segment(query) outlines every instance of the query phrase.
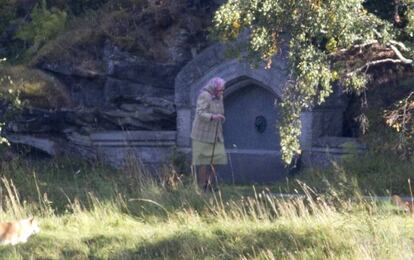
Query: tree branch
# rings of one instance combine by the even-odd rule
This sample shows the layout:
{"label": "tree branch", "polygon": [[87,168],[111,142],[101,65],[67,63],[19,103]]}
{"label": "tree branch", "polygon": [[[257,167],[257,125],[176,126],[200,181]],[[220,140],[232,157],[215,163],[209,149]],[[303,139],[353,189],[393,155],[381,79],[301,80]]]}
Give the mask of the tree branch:
{"label": "tree branch", "polygon": [[373,66],[385,63],[392,63],[396,64],[403,63],[403,61],[399,59],[395,59],[388,58],[384,59],[378,60],[368,62],[362,66],[346,74],[347,77],[350,77],[356,74],[362,72],[360,71],[366,70],[371,66]]}
{"label": "tree branch", "polygon": [[390,40],[390,43],[399,47],[402,51],[407,51],[405,52],[409,51],[409,48],[406,47],[404,43],[398,41],[392,40]]}
{"label": "tree branch", "polygon": [[413,62],[413,60],[411,59],[405,58],[397,48],[393,45],[389,44],[389,46],[394,52],[397,56],[402,62],[402,63],[407,64],[412,64]]}
{"label": "tree branch", "polygon": [[336,56],[350,51],[355,49],[359,49],[375,44],[379,43],[378,42],[377,40],[372,40],[358,45],[354,45],[349,48],[345,49],[341,49],[336,52],[331,54],[332,56]]}

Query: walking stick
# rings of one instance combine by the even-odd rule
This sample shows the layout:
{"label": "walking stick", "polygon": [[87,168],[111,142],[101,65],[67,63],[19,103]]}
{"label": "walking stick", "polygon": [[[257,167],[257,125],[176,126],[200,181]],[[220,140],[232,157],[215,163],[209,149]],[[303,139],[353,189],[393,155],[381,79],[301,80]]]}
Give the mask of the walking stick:
{"label": "walking stick", "polygon": [[[217,176],[213,162],[214,158],[215,147],[216,145],[218,132],[218,128],[220,121],[217,121],[215,129],[215,133],[213,146],[211,159],[210,162],[210,166],[213,176],[214,174],[215,181],[218,187],[218,181]],[[211,185],[211,181],[209,177],[208,181],[208,185],[212,186]]]}

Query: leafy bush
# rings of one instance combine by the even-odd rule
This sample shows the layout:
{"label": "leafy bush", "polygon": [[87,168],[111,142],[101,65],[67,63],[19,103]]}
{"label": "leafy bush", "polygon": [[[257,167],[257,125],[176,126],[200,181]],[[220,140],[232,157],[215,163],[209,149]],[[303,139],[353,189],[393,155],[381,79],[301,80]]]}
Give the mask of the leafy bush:
{"label": "leafy bush", "polygon": [[32,21],[22,25],[15,35],[17,38],[29,43],[30,43],[29,53],[33,53],[39,49],[44,43],[53,38],[57,35],[64,29],[67,19],[67,13],[58,9],[54,8],[48,10],[46,6],[46,2],[43,0],[40,5],[37,5],[32,11],[30,16]]}

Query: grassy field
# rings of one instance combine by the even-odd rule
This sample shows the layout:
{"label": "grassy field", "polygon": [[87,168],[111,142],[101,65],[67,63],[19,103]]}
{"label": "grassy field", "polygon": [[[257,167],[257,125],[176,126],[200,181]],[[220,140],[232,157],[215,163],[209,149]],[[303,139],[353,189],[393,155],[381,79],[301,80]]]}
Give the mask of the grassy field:
{"label": "grassy field", "polygon": [[168,169],[164,176],[155,180],[133,163],[119,171],[100,165],[91,166],[80,162],[58,161],[42,161],[34,163],[17,160],[2,164],[1,184],[3,188],[1,222],[33,215],[39,219],[42,231],[29,239],[26,244],[0,247],[0,259],[28,259],[32,258],[53,259],[223,259],[414,259],[414,218],[401,211],[387,202],[379,203],[359,198],[357,189],[348,197],[342,192],[335,192],[336,186],[322,195],[315,194],[314,190],[303,184],[299,185],[305,198],[286,200],[275,198],[272,193],[276,187],[244,187],[222,186],[221,191],[213,194],[200,194],[188,178],[174,182]]}

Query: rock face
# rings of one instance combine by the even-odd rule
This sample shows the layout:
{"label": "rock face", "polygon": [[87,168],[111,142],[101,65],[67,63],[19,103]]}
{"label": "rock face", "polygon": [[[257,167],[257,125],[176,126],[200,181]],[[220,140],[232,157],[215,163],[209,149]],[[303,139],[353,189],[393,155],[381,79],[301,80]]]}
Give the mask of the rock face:
{"label": "rock face", "polygon": [[[73,46],[62,55],[54,51],[52,55],[43,53],[34,59],[33,65],[53,77],[65,86],[70,98],[70,105],[55,109],[33,107],[23,112],[21,116],[9,124],[7,128],[10,133],[48,135],[52,134],[58,136],[68,137],[68,133],[77,133],[86,134],[98,131],[131,130],[176,130],[176,111],[174,101],[174,83],[176,75],[185,64],[192,59],[194,55],[208,44],[206,37],[206,24],[210,23],[211,16],[220,1],[187,1],[185,5],[180,5],[180,9],[174,14],[171,6],[152,6],[152,12],[147,11],[139,14],[135,22],[139,22],[139,29],[133,37],[142,38],[140,42],[148,51],[142,54],[119,47],[116,42],[109,38],[104,37],[91,45],[79,44]],[[196,15],[203,10],[203,16]]]}
{"label": "rock face", "polygon": [[[65,32],[39,50],[28,66],[20,70],[34,71],[30,82],[33,86],[39,78],[42,82],[36,95],[29,92],[24,98],[32,104],[5,126],[6,134],[11,142],[32,147],[52,155],[64,153],[82,158],[97,159],[102,156],[110,160],[131,152],[131,148],[140,159],[153,163],[167,159],[175,142],[170,141],[175,135],[177,116],[175,101],[175,79],[179,71],[200,52],[212,43],[207,40],[207,29],[210,24],[213,12],[224,1],[220,0],[193,1],[181,0],[154,1],[150,0],[136,9],[120,10],[106,10],[99,16]],[[96,143],[92,138],[96,132],[107,133],[125,133],[126,137],[117,143],[122,146],[127,139],[128,147],[120,147],[115,151],[112,142]],[[148,133],[156,133],[169,142],[155,142],[146,143]],[[10,40],[7,35],[2,35],[0,42],[0,51],[3,47],[3,43]],[[22,89],[29,85],[22,81]],[[0,104],[0,115],[5,113]],[[14,70],[18,76],[24,74]],[[137,136],[129,136],[133,131]],[[52,81],[54,87],[48,87]]]}
{"label": "rock face", "polygon": [[[68,87],[72,99],[73,107],[67,109],[64,113],[63,122],[69,126],[76,126],[85,129],[89,127],[94,130],[175,130],[175,109],[173,100],[175,75],[180,67],[176,64],[151,63],[142,58],[122,52],[108,42],[103,52],[107,55],[103,57],[102,63],[106,69],[101,71],[84,70],[78,67],[68,66],[64,64],[57,64],[43,63],[39,65],[43,70],[47,70],[61,80]],[[26,113],[25,121],[38,121]]]}

